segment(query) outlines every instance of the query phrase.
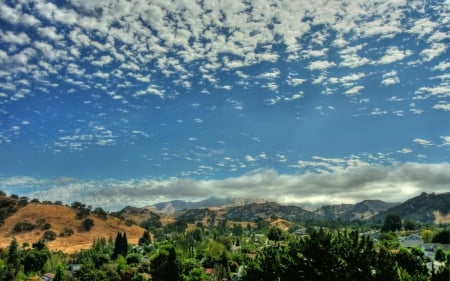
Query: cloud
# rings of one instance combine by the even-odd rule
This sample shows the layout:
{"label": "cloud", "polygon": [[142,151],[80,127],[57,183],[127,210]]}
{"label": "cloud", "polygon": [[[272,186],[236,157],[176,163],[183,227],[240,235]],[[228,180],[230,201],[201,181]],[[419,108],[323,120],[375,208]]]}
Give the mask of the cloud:
{"label": "cloud", "polygon": [[450,136],[443,136],[439,137],[442,139],[442,145],[445,146],[450,146]]}
{"label": "cloud", "polygon": [[310,62],[310,63],[307,68],[312,71],[317,70],[324,70],[334,66],[336,66],[337,65],[333,62],[332,62],[325,60],[319,60],[321,61],[316,61]]}
{"label": "cloud", "polygon": [[[379,199],[391,202],[400,202],[423,192],[434,192],[439,193],[448,191],[448,184],[450,180],[450,163],[429,164],[409,163],[387,167],[369,165],[355,159],[351,161],[342,161],[338,159],[318,158],[315,161],[333,163],[341,168],[333,171],[309,172],[298,175],[279,174],[273,170],[256,170],[238,177],[232,177],[219,180],[197,180],[186,178],[172,178],[157,180],[144,178],[121,181],[112,180],[80,181],[72,180],[68,182],[55,181],[39,182],[35,184],[33,178],[18,179],[8,178],[0,179],[1,184],[7,187],[6,192],[21,187],[26,190],[22,195],[43,200],[55,201],[60,200],[66,203],[81,201],[89,205],[102,207],[111,210],[117,210],[127,205],[138,206],[146,206],[157,202],[174,199],[195,200],[205,199],[205,193],[209,196],[253,197],[257,194],[264,199],[276,201],[283,203],[305,203],[320,204],[355,203],[365,199]],[[50,189],[43,189],[44,185],[49,185]]]}
{"label": "cloud", "polygon": [[10,31],[8,31],[4,32],[0,31],[0,41],[6,42],[10,44],[19,45],[25,45],[30,43],[31,41],[30,37],[25,33],[23,32],[21,32],[17,34]]}
{"label": "cloud", "polygon": [[430,141],[425,139],[417,138],[412,141],[415,143],[421,145],[425,147],[431,146],[434,144]]}
{"label": "cloud", "polygon": [[360,92],[366,87],[362,86],[356,86],[344,92],[344,94],[349,95],[356,95],[360,94]]}
{"label": "cloud", "polygon": [[394,46],[395,47],[390,47],[386,50],[386,54],[379,59],[378,63],[381,64],[389,64],[398,61],[402,60],[406,57],[412,55],[413,52],[411,50],[407,50],[403,51]]}
{"label": "cloud", "polygon": [[440,62],[439,63],[439,64],[433,67],[432,70],[437,70],[444,71],[449,68],[450,68],[450,62],[448,61],[442,61]]}
{"label": "cloud", "polygon": [[408,148],[402,148],[402,149],[397,151],[397,153],[406,154],[412,153],[412,150]]}
{"label": "cloud", "polygon": [[424,57],[424,61],[430,61],[446,52],[447,48],[447,45],[443,43],[435,43],[431,45],[431,48],[423,50],[419,53]]}
{"label": "cloud", "polygon": [[450,103],[444,102],[440,102],[442,103],[435,104],[433,107],[433,109],[439,110],[450,111]]}

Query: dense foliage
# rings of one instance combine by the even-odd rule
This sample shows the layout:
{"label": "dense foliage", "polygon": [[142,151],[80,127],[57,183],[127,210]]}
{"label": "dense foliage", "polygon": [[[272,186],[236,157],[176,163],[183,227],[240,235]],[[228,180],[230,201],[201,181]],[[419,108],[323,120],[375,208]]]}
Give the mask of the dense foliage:
{"label": "dense foliage", "polygon": [[[91,248],[71,255],[50,251],[47,246],[48,241],[71,235],[76,231],[89,231],[94,225],[90,214],[106,220],[108,214],[100,208],[94,209],[77,201],[70,206],[76,210],[80,225],[75,231],[67,227],[58,234],[51,230],[52,226],[43,219],[32,222],[17,222],[13,229],[16,233],[40,230],[43,237],[29,246],[29,242],[19,245],[16,239],[12,239],[9,246],[0,250],[0,281],[13,281],[36,280],[45,273],[54,273],[54,281],[143,281],[148,280],[161,281],[188,281],[221,280],[256,281],[310,280],[319,281],[333,280],[434,281],[448,280],[450,272],[450,252],[439,247],[435,251],[436,268],[432,272],[425,266],[430,260],[419,247],[405,248],[400,247],[398,236],[413,233],[420,234],[424,242],[449,243],[450,234],[448,226],[422,225],[394,214],[387,214],[383,221],[375,222],[309,219],[302,224],[294,223],[283,229],[276,225],[277,217],[266,219],[258,217],[253,221],[241,223],[219,219],[211,213],[210,219],[201,221],[191,211],[185,218],[163,226],[159,217],[150,217],[141,223],[145,230],[136,245],[129,245],[126,232],[118,232],[115,238],[100,238],[94,241]],[[15,196],[0,202],[0,211],[24,206],[28,199]]]}
{"label": "dense foliage", "polygon": [[[448,280],[450,253],[438,248],[435,259],[445,265],[431,275],[425,264],[427,260],[421,248],[408,249],[399,247],[396,233],[389,232],[381,234],[378,241],[352,230],[344,230],[336,231],[323,228],[310,228],[308,234],[299,236],[272,226],[258,229],[256,222],[253,228],[249,223],[245,228],[236,224],[228,226],[221,224],[208,228],[201,224],[186,232],[172,232],[157,241],[150,231],[144,231],[138,245],[133,246],[128,244],[126,233],[119,232],[114,239],[110,237],[108,241],[103,238],[95,240],[91,248],[70,256],[49,251],[43,239],[33,244],[31,248],[26,245],[20,246],[14,238],[8,248],[0,251],[0,281],[25,280],[49,272],[55,273],[55,280],[88,281],[140,281],[149,280],[162,281],[245,280],[249,281],[298,280],[380,280],[385,281],[416,280]],[[434,237],[441,237],[445,231],[435,231]],[[169,226],[165,231],[173,228]]]}

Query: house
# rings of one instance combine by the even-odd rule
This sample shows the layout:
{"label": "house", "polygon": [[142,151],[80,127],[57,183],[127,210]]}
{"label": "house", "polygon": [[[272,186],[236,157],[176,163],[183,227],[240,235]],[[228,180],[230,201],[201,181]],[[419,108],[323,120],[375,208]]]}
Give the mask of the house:
{"label": "house", "polygon": [[419,234],[415,233],[412,233],[407,236],[401,237],[399,237],[399,242],[401,246],[409,248],[416,247],[421,247],[424,243],[422,238]]}
{"label": "house", "polygon": [[42,275],[41,278],[42,281],[53,281],[53,280],[55,276],[55,274],[51,273],[46,273]]}

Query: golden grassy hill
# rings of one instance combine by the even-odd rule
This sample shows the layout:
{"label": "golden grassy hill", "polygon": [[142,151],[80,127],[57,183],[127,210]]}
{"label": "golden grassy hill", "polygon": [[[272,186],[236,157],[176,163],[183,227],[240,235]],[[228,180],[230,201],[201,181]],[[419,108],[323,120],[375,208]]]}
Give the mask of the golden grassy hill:
{"label": "golden grassy hill", "polygon": [[[106,220],[99,218],[94,215],[89,216],[94,220],[94,225],[90,231],[86,231],[81,228],[81,224],[82,220],[76,219],[76,210],[66,206],[35,203],[31,203],[22,208],[6,219],[4,224],[0,226],[0,248],[6,248],[9,244],[14,236],[21,246],[25,241],[31,244],[37,241],[41,238],[45,231],[37,228],[31,231],[17,233],[12,230],[17,222],[28,222],[34,224],[40,219],[43,219],[52,226],[48,229],[56,233],[58,237],[53,241],[47,242],[48,247],[52,250],[60,250],[66,253],[70,253],[90,248],[94,240],[103,237],[107,239],[110,237],[116,238],[117,232],[125,232],[129,243],[132,244],[137,244],[139,238],[143,235],[144,229],[136,225],[128,226],[120,219],[108,216]],[[70,228],[75,232],[69,237],[59,237],[59,235],[66,228]]]}

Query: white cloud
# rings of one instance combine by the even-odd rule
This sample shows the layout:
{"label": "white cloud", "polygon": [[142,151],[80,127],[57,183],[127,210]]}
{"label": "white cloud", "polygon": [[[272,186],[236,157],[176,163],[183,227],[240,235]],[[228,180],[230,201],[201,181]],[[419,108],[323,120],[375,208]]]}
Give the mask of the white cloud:
{"label": "white cloud", "polygon": [[0,31],[0,41],[6,42],[10,44],[14,44],[23,45],[28,44],[32,41],[31,40],[27,34],[23,32],[21,32],[17,34],[10,31],[8,31],[4,32]]}
{"label": "white cloud", "polygon": [[444,71],[449,68],[450,68],[450,62],[448,61],[440,61],[439,64],[433,67],[432,70],[437,70]]}
{"label": "white cloud", "polygon": [[279,77],[280,75],[280,71],[279,69],[275,69],[269,72],[265,72],[259,75],[258,78],[267,79],[274,79]]}
{"label": "white cloud", "polygon": [[395,47],[390,47],[386,50],[386,54],[382,57],[379,59],[378,63],[381,64],[389,64],[398,61],[402,60],[406,57],[412,55],[413,52],[411,50],[407,50],[403,51],[394,46]]}
{"label": "white cloud", "polygon": [[333,62],[332,62],[325,60],[319,60],[321,61],[316,61],[310,62],[310,63],[307,68],[311,70],[311,71],[316,70],[324,70],[334,66],[336,66],[337,65]]}
{"label": "white cloud", "polygon": [[113,59],[112,57],[108,55],[103,55],[105,56],[101,56],[98,60],[91,62],[92,65],[100,66],[101,67],[110,63],[114,60]]}
{"label": "white cloud", "polygon": [[450,179],[450,163],[430,164],[409,163],[388,167],[374,166],[357,159],[332,159],[319,157],[307,165],[317,162],[330,163],[334,166],[330,170],[318,172],[308,172],[298,175],[279,174],[273,170],[257,170],[238,177],[233,177],[217,180],[200,180],[172,178],[159,180],[149,179],[135,179],[120,181],[109,180],[87,181],[48,181],[36,185],[28,179],[22,180],[1,179],[0,182],[6,181],[10,183],[6,191],[11,190],[20,186],[37,187],[22,195],[43,200],[55,201],[60,200],[66,203],[80,201],[93,206],[98,206],[111,210],[119,210],[127,205],[138,206],[144,206],[163,201],[175,199],[173,194],[177,195],[176,199],[197,200],[213,195],[240,197],[253,197],[257,194],[266,199],[286,203],[312,203],[317,204],[354,203],[367,199],[378,199],[390,202],[400,202],[423,192],[433,192],[440,193],[448,191],[448,183]]}
{"label": "white cloud", "polygon": [[450,146],[450,136],[442,136],[440,137],[442,141],[442,145],[445,146]]}
{"label": "white cloud", "polygon": [[366,87],[362,86],[356,86],[344,92],[344,94],[349,95],[356,95],[360,94],[360,92]]}
{"label": "white cloud", "polygon": [[293,87],[303,84],[306,80],[307,82],[307,79],[297,78],[295,78],[289,77],[287,81],[287,83],[291,86],[295,86]]}
{"label": "white cloud", "polygon": [[402,149],[397,151],[397,153],[406,154],[412,153],[412,149],[406,148],[402,148]]}
{"label": "white cloud", "polygon": [[400,83],[400,81],[398,77],[390,77],[383,79],[381,83],[385,86],[387,86]]}
{"label": "white cloud", "polygon": [[431,45],[431,48],[423,50],[419,53],[424,57],[424,61],[430,61],[439,56],[445,53],[447,49],[447,45],[443,43],[435,43]]}
{"label": "white cloud", "polygon": [[45,37],[51,40],[56,41],[62,40],[65,37],[61,34],[58,34],[56,27],[52,26],[50,27],[41,27],[37,28],[38,33],[43,37]]}
{"label": "white cloud", "polygon": [[369,115],[386,115],[388,112],[385,110],[383,110],[379,108],[375,108],[372,112],[369,113]]}
{"label": "white cloud", "polygon": [[407,31],[414,34],[413,35],[413,36],[417,36],[419,39],[427,35],[432,33],[434,29],[438,25],[437,23],[432,21],[427,18],[423,18],[414,21],[414,26]]}
{"label": "white cloud", "polygon": [[422,87],[415,91],[416,95],[423,98],[427,98],[431,96],[441,97],[443,98],[450,97],[450,85],[447,85],[443,83],[444,84],[433,87]]}
{"label": "white cloud", "polygon": [[257,159],[250,155],[246,155],[245,158],[246,161],[249,162],[253,162],[257,161]]}
{"label": "white cloud", "polygon": [[450,103],[446,102],[440,102],[442,103],[435,104],[433,107],[433,109],[439,110],[450,111]]}
{"label": "white cloud", "polygon": [[425,139],[417,138],[413,140],[413,142],[419,145],[421,145],[425,147],[431,146],[434,144],[430,141]]}

